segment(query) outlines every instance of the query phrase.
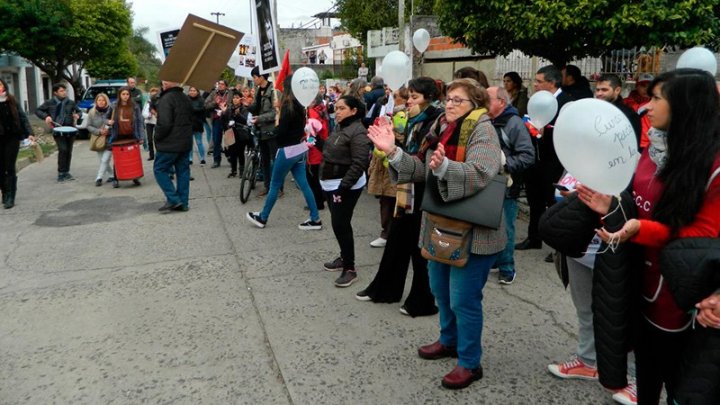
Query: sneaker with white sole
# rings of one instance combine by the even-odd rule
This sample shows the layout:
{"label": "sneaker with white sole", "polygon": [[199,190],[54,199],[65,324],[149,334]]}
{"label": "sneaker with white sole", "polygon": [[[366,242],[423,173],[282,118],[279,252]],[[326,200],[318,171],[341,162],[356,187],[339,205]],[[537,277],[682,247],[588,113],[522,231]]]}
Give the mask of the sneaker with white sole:
{"label": "sneaker with white sole", "polygon": [[313,221],[309,218],[308,220],[298,225],[299,230],[321,230],[322,228],[322,222],[318,220],[319,221]]}
{"label": "sneaker with white sole", "polygon": [[555,376],[566,379],[573,379],[598,380],[598,372],[596,367],[591,367],[582,362],[581,360],[576,357],[571,360],[563,363],[548,365],[548,370]]}
{"label": "sneaker with white sole", "polygon": [[332,261],[324,263],[324,269],[327,271],[334,272],[343,270],[343,261],[342,257],[338,257]]}
{"label": "sneaker with white sole", "polygon": [[247,220],[257,227],[260,228],[265,228],[267,221],[262,219],[259,212],[248,212],[246,215]]}
{"label": "sneaker with white sole", "polygon": [[378,248],[385,247],[387,243],[387,240],[384,238],[380,237],[370,242],[370,246],[373,247]]}
{"label": "sneaker with white sole", "polygon": [[363,290],[362,290],[357,293],[356,292],[355,298],[360,301],[372,301],[372,299],[368,294],[367,289]]}
{"label": "sneaker with white sole", "polygon": [[339,277],[335,280],[334,284],[336,287],[343,288],[348,287],[358,280],[357,272],[353,269],[344,269]]}
{"label": "sneaker with white sole", "polygon": [[624,405],[637,405],[637,387],[635,381],[630,381],[628,385],[624,389],[618,390],[613,394],[612,399],[617,402]]}

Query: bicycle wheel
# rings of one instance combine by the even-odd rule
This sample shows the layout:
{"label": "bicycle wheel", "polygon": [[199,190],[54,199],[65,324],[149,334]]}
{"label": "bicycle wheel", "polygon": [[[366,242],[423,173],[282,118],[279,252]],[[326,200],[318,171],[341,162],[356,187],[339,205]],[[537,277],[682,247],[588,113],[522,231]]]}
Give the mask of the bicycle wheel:
{"label": "bicycle wheel", "polygon": [[246,159],[246,164],[242,174],[240,188],[240,199],[243,204],[247,202],[255,181],[255,161],[251,153]]}
{"label": "bicycle wheel", "polygon": [[257,178],[257,171],[260,167],[260,162],[259,155],[255,154],[252,158],[252,165],[254,169],[250,175],[250,181],[251,189],[255,189]]}

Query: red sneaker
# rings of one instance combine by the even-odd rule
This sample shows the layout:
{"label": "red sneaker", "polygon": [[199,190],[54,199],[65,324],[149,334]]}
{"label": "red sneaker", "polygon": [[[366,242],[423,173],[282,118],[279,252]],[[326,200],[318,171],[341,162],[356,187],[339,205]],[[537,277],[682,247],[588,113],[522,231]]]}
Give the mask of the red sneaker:
{"label": "red sneaker", "polygon": [[612,399],[621,404],[626,405],[637,405],[637,387],[635,382],[631,381],[628,386],[620,390],[618,390],[613,394]]}
{"label": "red sneaker", "polygon": [[572,360],[558,364],[552,364],[548,365],[548,370],[553,374],[558,377],[566,379],[574,379],[597,380],[598,376],[597,368],[588,366],[579,359],[574,357]]}

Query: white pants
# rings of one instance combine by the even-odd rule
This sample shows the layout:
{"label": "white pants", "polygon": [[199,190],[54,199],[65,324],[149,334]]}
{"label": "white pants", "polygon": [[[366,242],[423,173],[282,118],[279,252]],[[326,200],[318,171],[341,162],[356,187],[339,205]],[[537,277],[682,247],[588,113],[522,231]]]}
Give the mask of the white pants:
{"label": "white pants", "polygon": [[101,152],[97,152],[100,164],[96,178],[96,180],[102,180],[105,173],[107,173],[107,178],[114,177],[114,171],[112,166],[110,162],[111,161],[112,153],[109,149]]}

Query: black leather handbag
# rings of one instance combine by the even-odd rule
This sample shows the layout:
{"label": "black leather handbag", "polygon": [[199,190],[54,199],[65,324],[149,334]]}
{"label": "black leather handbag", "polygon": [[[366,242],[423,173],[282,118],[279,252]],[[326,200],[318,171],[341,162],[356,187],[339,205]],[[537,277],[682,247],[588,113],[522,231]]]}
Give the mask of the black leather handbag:
{"label": "black leather handbag", "polygon": [[485,188],[470,196],[462,199],[444,202],[439,191],[437,177],[429,173],[426,183],[421,209],[426,212],[450,218],[493,229],[499,229],[501,224],[504,198],[507,185],[507,176],[500,174],[496,175]]}

